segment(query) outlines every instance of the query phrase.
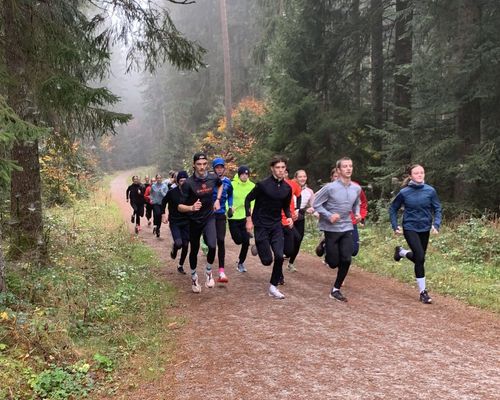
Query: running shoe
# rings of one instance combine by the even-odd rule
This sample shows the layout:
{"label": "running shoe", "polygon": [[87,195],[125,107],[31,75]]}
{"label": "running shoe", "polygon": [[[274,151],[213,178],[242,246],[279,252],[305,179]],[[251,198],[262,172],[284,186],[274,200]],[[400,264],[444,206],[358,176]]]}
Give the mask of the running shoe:
{"label": "running shoe", "polygon": [[289,272],[296,272],[297,270],[294,264],[293,263],[289,263],[287,268]]}
{"label": "running shoe", "polygon": [[283,299],[285,298],[284,294],[280,292],[276,286],[272,285],[271,284],[268,291],[268,295],[277,299]]}
{"label": "running shoe", "polygon": [[192,291],[195,293],[200,293],[201,291],[201,286],[199,285],[198,278],[197,274],[196,274],[191,277],[192,283]]}
{"label": "running shoe", "polygon": [[317,246],[315,250],[315,252],[318,257],[322,257],[325,253],[325,239],[324,239],[320,241],[320,242]]}
{"label": "running shoe", "polygon": [[398,262],[403,258],[400,256],[400,252],[402,248],[400,246],[396,246],[395,248],[394,255],[394,259],[397,263]]}
{"label": "running shoe", "polygon": [[217,281],[219,283],[227,283],[228,281],[228,280],[227,276],[226,276],[224,271],[219,270],[219,275]]}
{"label": "running shoe", "polygon": [[343,302],[347,302],[347,298],[343,296],[343,294],[339,291],[341,290],[332,290],[330,293],[329,297],[332,299],[334,299]]}
{"label": "running shoe", "polygon": [[149,219],[148,222],[148,227],[151,226],[152,223]]}
{"label": "running shoe", "polygon": [[258,254],[258,250],[256,245],[254,245],[256,244],[252,245],[250,249],[252,256],[257,256]]}
{"label": "running shoe", "polygon": [[238,272],[242,273],[247,272],[247,270],[243,263],[237,263],[237,268]]}
{"label": "running shoe", "polygon": [[159,238],[160,236],[160,228],[157,228],[156,231],[156,237]]}
{"label": "running shoe", "polygon": [[420,301],[425,304],[432,304],[432,300],[427,291],[428,290],[425,290],[420,293]]}
{"label": "running shoe", "polygon": [[134,223],[135,217],[134,213],[133,215],[132,213],[131,219],[131,223]]}
{"label": "running shoe", "polygon": [[205,271],[205,279],[206,277],[205,286],[208,288],[212,288],[215,286],[215,282],[212,275],[212,271]]}
{"label": "running shoe", "polygon": [[139,232],[139,227],[137,224],[135,227],[135,234],[138,234]]}
{"label": "running shoe", "polygon": [[152,233],[155,234],[156,232],[156,230],[157,228],[155,224],[153,227],[153,229]]}
{"label": "running shoe", "polygon": [[177,248],[176,250],[175,245],[174,247],[173,245],[170,253],[170,257],[173,259],[175,259],[177,255]]}
{"label": "running shoe", "polygon": [[177,267],[177,271],[181,274],[185,275],[186,273],[182,265],[180,265]]}

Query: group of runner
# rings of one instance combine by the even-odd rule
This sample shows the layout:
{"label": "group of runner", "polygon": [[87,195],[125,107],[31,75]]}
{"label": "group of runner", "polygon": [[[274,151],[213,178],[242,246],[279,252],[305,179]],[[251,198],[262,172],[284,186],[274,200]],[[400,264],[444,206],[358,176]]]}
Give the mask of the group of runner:
{"label": "group of runner", "polygon": [[[227,224],[234,243],[241,246],[236,267],[240,273],[247,272],[245,262],[249,249],[253,255],[258,255],[263,266],[273,265],[268,294],[278,300],[286,297],[278,287],[284,284],[283,263],[288,258],[287,270],[294,273],[297,268],[295,263],[304,235],[306,213],[317,216],[319,229],[324,232],[324,239],[317,245],[316,252],[330,268],[338,270],[329,297],[345,303],[347,299],[340,290],[350,268],[352,258],[359,252],[358,224],[363,224],[368,212],[366,196],[360,185],[352,180],[353,162],[348,156],[338,160],[331,172],[331,181],[315,193],[307,186],[307,173],[299,169],[291,180],[288,175],[287,158],[275,155],[269,162],[270,176],[254,184],[250,179],[250,169],[244,165],[240,166],[232,180],[227,177],[224,158],[216,158],[210,163],[213,171],[209,171],[209,161],[205,153],[199,152],[193,156],[193,174],[186,171],[171,172],[166,183],[158,173],[152,181],[146,176],[142,184],[138,176],[132,177],[133,183],[127,188],[126,195],[133,209],[131,220],[138,234],[141,229],[141,219],[145,212],[149,227],[153,216],[153,232],[159,239],[162,222],[169,222],[173,242],[171,256],[174,260],[181,249],[177,271],[185,275],[184,263],[189,251],[189,262],[192,292],[201,293],[201,287],[197,271],[198,256],[202,236],[207,249],[203,284],[208,288],[215,287],[214,266],[216,255],[218,259],[217,282],[225,284],[229,281],[225,271],[225,238]],[[390,209],[391,224],[396,235],[404,234],[410,250],[397,246],[394,252],[394,261],[407,258],[413,262],[421,302],[429,305],[432,301],[426,289],[424,262],[430,233],[438,233],[441,220],[441,206],[435,190],[424,182],[425,172],[421,165],[415,165],[410,168],[402,189],[392,202]],[[403,227],[398,225],[398,210],[404,206]],[[251,246],[252,237],[256,244]]]}

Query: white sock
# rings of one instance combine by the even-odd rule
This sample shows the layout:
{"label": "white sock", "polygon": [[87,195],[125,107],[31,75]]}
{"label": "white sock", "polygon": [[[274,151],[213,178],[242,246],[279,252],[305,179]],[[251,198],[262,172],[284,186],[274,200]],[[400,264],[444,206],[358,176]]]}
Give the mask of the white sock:
{"label": "white sock", "polygon": [[407,254],[408,253],[411,251],[407,250],[403,249],[405,248],[401,248],[401,250],[399,252],[400,257],[401,257],[405,258]]}
{"label": "white sock", "polygon": [[341,289],[336,289],[338,288],[333,287],[332,292],[338,291]]}
{"label": "white sock", "polygon": [[426,288],[425,277],[421,278],[416,278],[417,283],[419,287],[419,291],[421,292],[425,290]]}
{"label": "white sock", "polygon": [[206,264],[206,268],[205,268],[207,273],[211,272],[212,268],[212,265],[210,264]]}
{"label": "white sock", "polygon": [[191,268],[191,276],[193,280],[196,279],[197,276],[196,271],[197,270],[192,270]]}

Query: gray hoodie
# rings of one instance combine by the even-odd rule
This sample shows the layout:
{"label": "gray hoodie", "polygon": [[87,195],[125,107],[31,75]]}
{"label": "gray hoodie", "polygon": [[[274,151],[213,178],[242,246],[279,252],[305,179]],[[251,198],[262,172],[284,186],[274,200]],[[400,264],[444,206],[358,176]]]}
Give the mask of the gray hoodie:
{"label": "gray hoodie", "polygon": [[[320,189],[315,195],[313,207],[320,215],[319,224],[319,229],[323,231],[336,232],[345,232],[354,229],[350,215],[351,210],[356,215],[360,213],[360,197],[361,187],[357,184],[350,182],[347,186],[339,179],[327,184]],[[334,223],[329,222],[331,215],[336,213],[340,215],[340,220]]]}

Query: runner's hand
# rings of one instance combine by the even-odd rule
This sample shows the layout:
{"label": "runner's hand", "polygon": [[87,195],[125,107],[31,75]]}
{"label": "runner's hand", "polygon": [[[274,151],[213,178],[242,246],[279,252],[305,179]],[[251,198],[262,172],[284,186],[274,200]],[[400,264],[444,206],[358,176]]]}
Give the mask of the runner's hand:
{"label": "runner's hand", "polygon": [[362,219],[361,215],[360,214],[356,214],[355,217],[356,222],[359,223]]}
{"label": "runner's hand", "polygon": [[403,230],[402,230],[401,226],[398,226],[394,232],[396,235],[400,235],[403,234]]}
{"label": "runner's hand", "polygon": [[431,234],[439,234],[439,232],[436,228],[435,226],[432,226],[431,230]]}
{"label": "runner's hand", "polygon": [[292,218],[288,218],[286,219],[288,227],[291,228],[293,227],[293,220]]}
{"label": "runner's hand", "polygon": [[340,220],[340,215],[336,213],[335,213],[330,216],[330,221],[331,223],[335,223]]}
{"label": "runner's hand", "polygon": [[249,234],[251,234],[253,230],[253,223],[251,219],[251,217],[247,217],[246,224],[246,229]]}
{"label": "runner's hand", "polygon": [[214,203],[214,210],[216,211],[220,209],[221,208],[220,204],[220,200],[216,199]]}
{"label": "runner's hand", "polygon": [[197,199],[195,203],[194,202],[192,209],[193,207],[193,211],[199,211],[201,209],[202,205],[202,204],[200,200],[201,199]]}

